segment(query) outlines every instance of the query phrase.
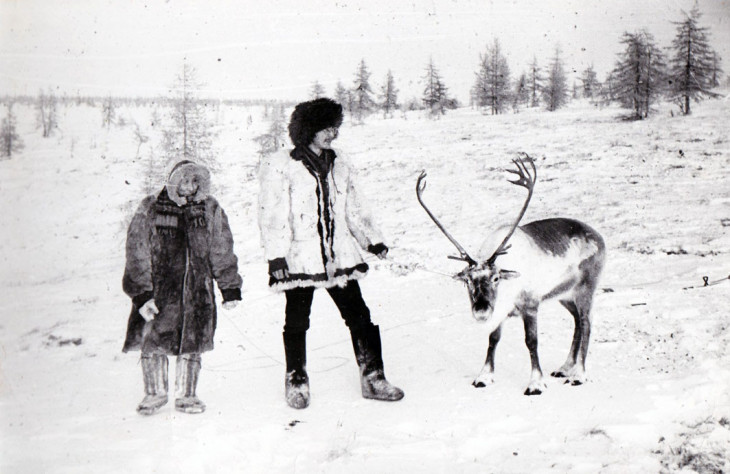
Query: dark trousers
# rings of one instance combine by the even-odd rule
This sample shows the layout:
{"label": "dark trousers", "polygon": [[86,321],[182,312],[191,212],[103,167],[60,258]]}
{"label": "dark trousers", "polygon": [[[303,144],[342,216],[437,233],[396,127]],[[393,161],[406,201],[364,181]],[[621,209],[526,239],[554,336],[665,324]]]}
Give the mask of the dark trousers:
{"label": "dark trousers", "polygon": [[[363,299],[358,282],[350,279],[344,287],[332,287],[327,290],[338,309],[347,326],[351,329],[358,329],[372,325],[369,310]],[[284,328],[285,333],[305,332],[309,328],[311,308],[315,287],[303,287],[285,291],[286,297],[285,323]]]}

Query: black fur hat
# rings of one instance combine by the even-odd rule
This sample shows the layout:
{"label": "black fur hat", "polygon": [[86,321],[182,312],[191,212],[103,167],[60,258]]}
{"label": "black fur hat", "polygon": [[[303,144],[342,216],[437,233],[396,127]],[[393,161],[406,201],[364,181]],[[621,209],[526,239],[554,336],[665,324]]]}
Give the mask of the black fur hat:
{"label": "black fur hat", "polygon": [[311,143],[316,133],[327,128],[334,127],[339,127],[343,121],[343,108],[339,103],[327,98],[320,98],[310,101],[301,103],[297,105],[292,113],[288,127],[290,139],[295,146],[306,146]]}

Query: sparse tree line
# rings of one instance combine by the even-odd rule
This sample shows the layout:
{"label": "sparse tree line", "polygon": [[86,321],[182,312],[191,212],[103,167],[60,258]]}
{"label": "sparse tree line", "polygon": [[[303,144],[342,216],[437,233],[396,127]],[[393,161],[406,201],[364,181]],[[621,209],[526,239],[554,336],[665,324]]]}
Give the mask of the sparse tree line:
{"label": "sparse tree line", "polygon": [[494,39],[493,44],[481,55],[475,81],[471,91],[471,105],[493,115],[504,113],[511,108],[515,112],[526,107],[543,107],[549,111],[554,111],[566,105],[570,97],[564,63],[561,57],[561,50],[557,47],[545,71],[539,66],[537,57],[533,57],[528,70],[521,73],[513,82],[508,63],[498,39]]}
{"label": "sparse tree line", "polygon": [[[52,88],[45,91],[40,90],[38,95],[8,95],[0,96],[0,104],[6,104],[12,103],[25,106],[33,107],[37,104],[40,94],[44,94],[48,96],[54,96],[57,105],[65,107],[78,106],[100,107],[111,98],[117,107],[165,107],[173,105],[180,99],[175,95],[141,96],[136,97],[116,96],[105,95],[101,96],[85,96],[79,95],[71,96],[66,93],[55,93]],[[195,97],[196,101],[207,106],[214,104],[228,106],[240,106],[244,107],[263,106],[274,102],[283,103],[289,106],[295,105],[295,101],[281,101],[269,99],[215,99],[208,97]]]}
{"label": "sparse tree line", "polygon": [[[678,31],[666,53],[656,45],[653,36],[647,31],[625,32],[619,40],[624,48],[604,82],[600,82],[593,65],[582,71],[578,81],[569,86],[561,50],[558,46],[546,66],[541,67],[536,56],[527,69],[513,80],[508,62],[499,40],[495,39],[480,56],[470,97],[471,105],[493,115],[528,107],[542,107],[548,111],[554,111],[566,105],[571,99],[586,98],[598,104],[615,102],[632,111],[631,119],[644,119],[650,114],[652,104],[663,97],[677,104],[682,114],[689,114],[691,102],[714,96],[712,89],[718,86],[723,72],[720,66],[721,58],[709,45],[708,29],[698,25],[701,15],[696,5],[682,22],[674,22]],[[431,58],[422,77],[423,94],[400,105],[393,75],[390,69],[377,94],[373,91],[367,66],[363,58],[357,67],[352,84],[348,89],[340,80],[335,87],[333,97],[344,106],[356,122],[362,122],[365,116],[381,111],[385,117],[392,117],[396,110],[428,110],[431,117],[437,118],[450,108],[458,107],[457,101],[449,96],[448,89]],[[311,99],[326,95],[325,89],[318,81],[310,89]]]}
{"label": "sparse tree line", "polygon": [[[272,120],[268,136],[257,137],[256,141],[268,152],[283,145],[286,133],[284,112],[293,102],[270,100],[215,100],[196,96],[205,85],[198,81],[195,68],[184,62],[181,72],[170,89],[170,96],[149,98],[87,97],[71,100],[65,95],[58,96],[53,89],[40,90],[37,96],[0,96],[0,105],[5,105],[7,112],[0,125],[0,157],[10,157],[23,149],[24,145],[18,132],[14,105],[19,104],[34,108],[36,127],[45,138],[52,136],[59,128],[58,107],[87,106],[100,109],[100,125],[108,130],[113,126],[124,127],[131,124],[118,111],[123,107],[148,107],[153,109],[148,125],[161,135],[155,152],[149,155],[147,175],[152,179],[161,173],[173,162],[183,159],[195,160],[215,169],[215,154],[214,145],[217,132],[214,121],[209,118],[209,112],[216,110],[223,104],[248,107],[261,105],[264,109],[264,120]],[[151,139],[137,123],[133,121],[134,135],[137,146],[135,158],[140,158],[140,148]],[[159,110],[168,110],[163,117]],[[249,116],[249,126],[252,120]]]}
{"label": "sparse tree line", "polygon": [[[583,97],[600,104],[614,102],[631,111],[630,119],[648,118],[654,104],[663,98],[677,105],[681,114],[689,115],[692,103],[718,95],[712,90],[719,86],[722,75],[721,58],[709,43],[709,30],[699,25],[701,14],[696,4],[682,21],[674,22],[676,34],[670,46],[662,50],[648,31],[625,32],[620,39],[623,49],[604,81],[600,82],[593,66],[584,69],[570,91],[560,48],[556,48],[546,67],[541,68],[535,56],[527,69],[513,80],[508,62],[499,40],[495,39],[480,56],[470,97],[471,105],[493,115],[528,107],[554,111],[566,105],[571,98]],[[205,109],[222,105],[265,106],[264,118],[270,122],[268,130],[255,138],[263,155],[269,153],[285,145],[285,109],[293,104],[267,100],[205,99],[195,95],[203,86],[196,81],[194,68],[185,63],[170,96],[147,98],[90,97],[57,95],[50,89],[35,96],[3,96],[0,101],[6,108],[6,115],[0,124],[0,156],[8,157],[24,148],[18,132],[13,106],[19,104],[33,106],[36,113],[36,124],[43,137],[50,137],[58,127],[58,105],[101,106],[101,125],[108,129],[113,124],[124,125],[124,117],[117,116],[117,108],[123,105],[156,107],[152,124],[161,123],[156,111],[158,106],[171,110],[168,119],[170,126],[162,131],[163,166],[171,159],[195,159],[210,165],[215,131],[205,117]],[[389,69],[378,91],[373,89],[370,70],[363,58],[356,68],[350,87],[338,80],[332,97],[343,106],[355,123],[362,123],[367,116],[381,111],[386,119],[399,112],[426,110],[431,118],[437,118],[460,105],[452,96],[432,58],[428,61],[421,78],[422,96],[401,100],[394,76]],[[323,97],[327,92],[318,81],[310,89],[311,98]],[[136,126],[138,148],[148,140]]]}
{"label": "sparse tree line", "polygon": [[[364,59],[362,59],[356,69],[351,87],[346,87],[342,81],[338,81],[332,95],[333,99],[340,103],[356,123],[362,123],[365,118],[372,114],[382,112],[384,118],[392,118],[397,111],[428,110],[431,117],[437,118],[445,113],[449,109],[454,109],[459,106],[458,101],[449,95],[448,89],[432,59],[427,64],[422,78],[423,92],[420,98],[412,97],[401,104],[398,90],[392,70],[388,70],[381,86],[375,92],[371,83],[371,73]],[[310,88],[310,98],[315,99],[326,95],[325,88],[316,80]]]}
{"label": "sparse tree line", "polygon": [[716,96],[712,89],[720,85],[721,70],[719,54],[710,47],[708,29],[698,25],[701,14],[696,5],[682,22],[674,22],[677,32],[671,46],[662,51],[649,31],[625,32],[619,40],[624,48],[604,82],[600,83],[592,65],[582,72],[579,79],[581,84],[573,83],[572,95],[568,86],[560,49],[556,47],[555,54],[543,72],[535,57],[527,70],[512,81],[507,61],[497,38],[481,57],[471,93],[471,104],[491,114],[504,113],[510,105],[515,112],[522,107],[543,107],[549,111],[557,110],[573,98],[583,97],[601,103],[617,102],[623,107],[632,111],[630,118],[639,120],[649,116],[652,104],[663,98],[677,104],[682,114],[689,114],[692,101],[698,102],[704,98]]}

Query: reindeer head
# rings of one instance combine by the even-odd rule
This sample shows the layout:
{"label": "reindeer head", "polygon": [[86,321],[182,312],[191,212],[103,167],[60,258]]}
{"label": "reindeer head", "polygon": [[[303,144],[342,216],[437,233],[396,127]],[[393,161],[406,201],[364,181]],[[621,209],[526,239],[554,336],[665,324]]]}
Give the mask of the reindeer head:
{"label": "reindeer head", "polygon": [[473,266],[468,266],[453,277],[466,285],[470,299],[473,317],[478,321],[482,322],[490,319],[492,315],[499,291],[501,282],[507,280],[519,277],[519,272],[499,268],[494,265],[486,262]]}
{"label": "reindeer head", "polygon": [[[497,257],[506,253],[509,248],[508,242],[526,211],[532,195],[536,178],[536,169],[533,161],[526,153],[513,161],[518,170],[506,170],[517,175],[518,179],[508,182],[528,189],[528,195],[519,214],[506,235],[497,248],[489,258],[483,262],[479,263],[469,256],[462,246],[453,238],[426,206],[422,199],[422,193],[426,186],[424,180],[426,176],[425,171],[419,176],[416,187],[417,197],[421,205],[437,226],[452,243],[460,253],[460,257],[448,257],[457,260],[464,261],[469,265],[454,277],[466,284],[470,298],[473,316],[479,321],[488,321],[492,315],[499,291],[500,283],[520,276],[518,272],[500,268],[496,263]],[[532,169],[532,173],[527,167],[525,163],[529,163]]]}

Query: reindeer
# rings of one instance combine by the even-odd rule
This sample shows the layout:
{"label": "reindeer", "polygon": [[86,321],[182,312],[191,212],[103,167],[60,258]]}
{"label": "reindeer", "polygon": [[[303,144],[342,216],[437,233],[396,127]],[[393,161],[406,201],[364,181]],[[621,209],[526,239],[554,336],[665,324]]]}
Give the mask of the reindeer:
{"label": "reindeer", "polygon": [[579,385],[585,382],[585,365],[591,329],[591,309],[593,297],[605,258],[605,245],[601,236],[589,226],[576,220],[565,218],[553,218],[531,222],[518,227],[532,196],[537,176],[534,162],[525,152],[519,158],[512,160],[518,170],[506,170],[518,176],[516,180],[509,182],[527,189],[528,193],[519,215],[512,225],[500,228],[484,241],[480,256],[494,249],[488,258],[479,262],[472,258],[449,233],[425,205],[421,196],[426,186],[424,170],[418,178],[416,192],[420,204],[437,226],[459,251],[460,256],[451,258],[467,262],[468,266],[454,277],[467,285],[474,319],[487,325],[489,344],[485,364],[472,385],[479,388],[493,383],[495,350],[500,339],[503,320],[511,316],[522,317],[525,330],[525,341],[530,354],[532,370],[530,380],[524,395],[539,395],[546,387],[538,357],[537,315],[540,302],[556,298],[573,316],[575,323],[573,338],[567,360],[552,376],[566,378],[566,384]]}

